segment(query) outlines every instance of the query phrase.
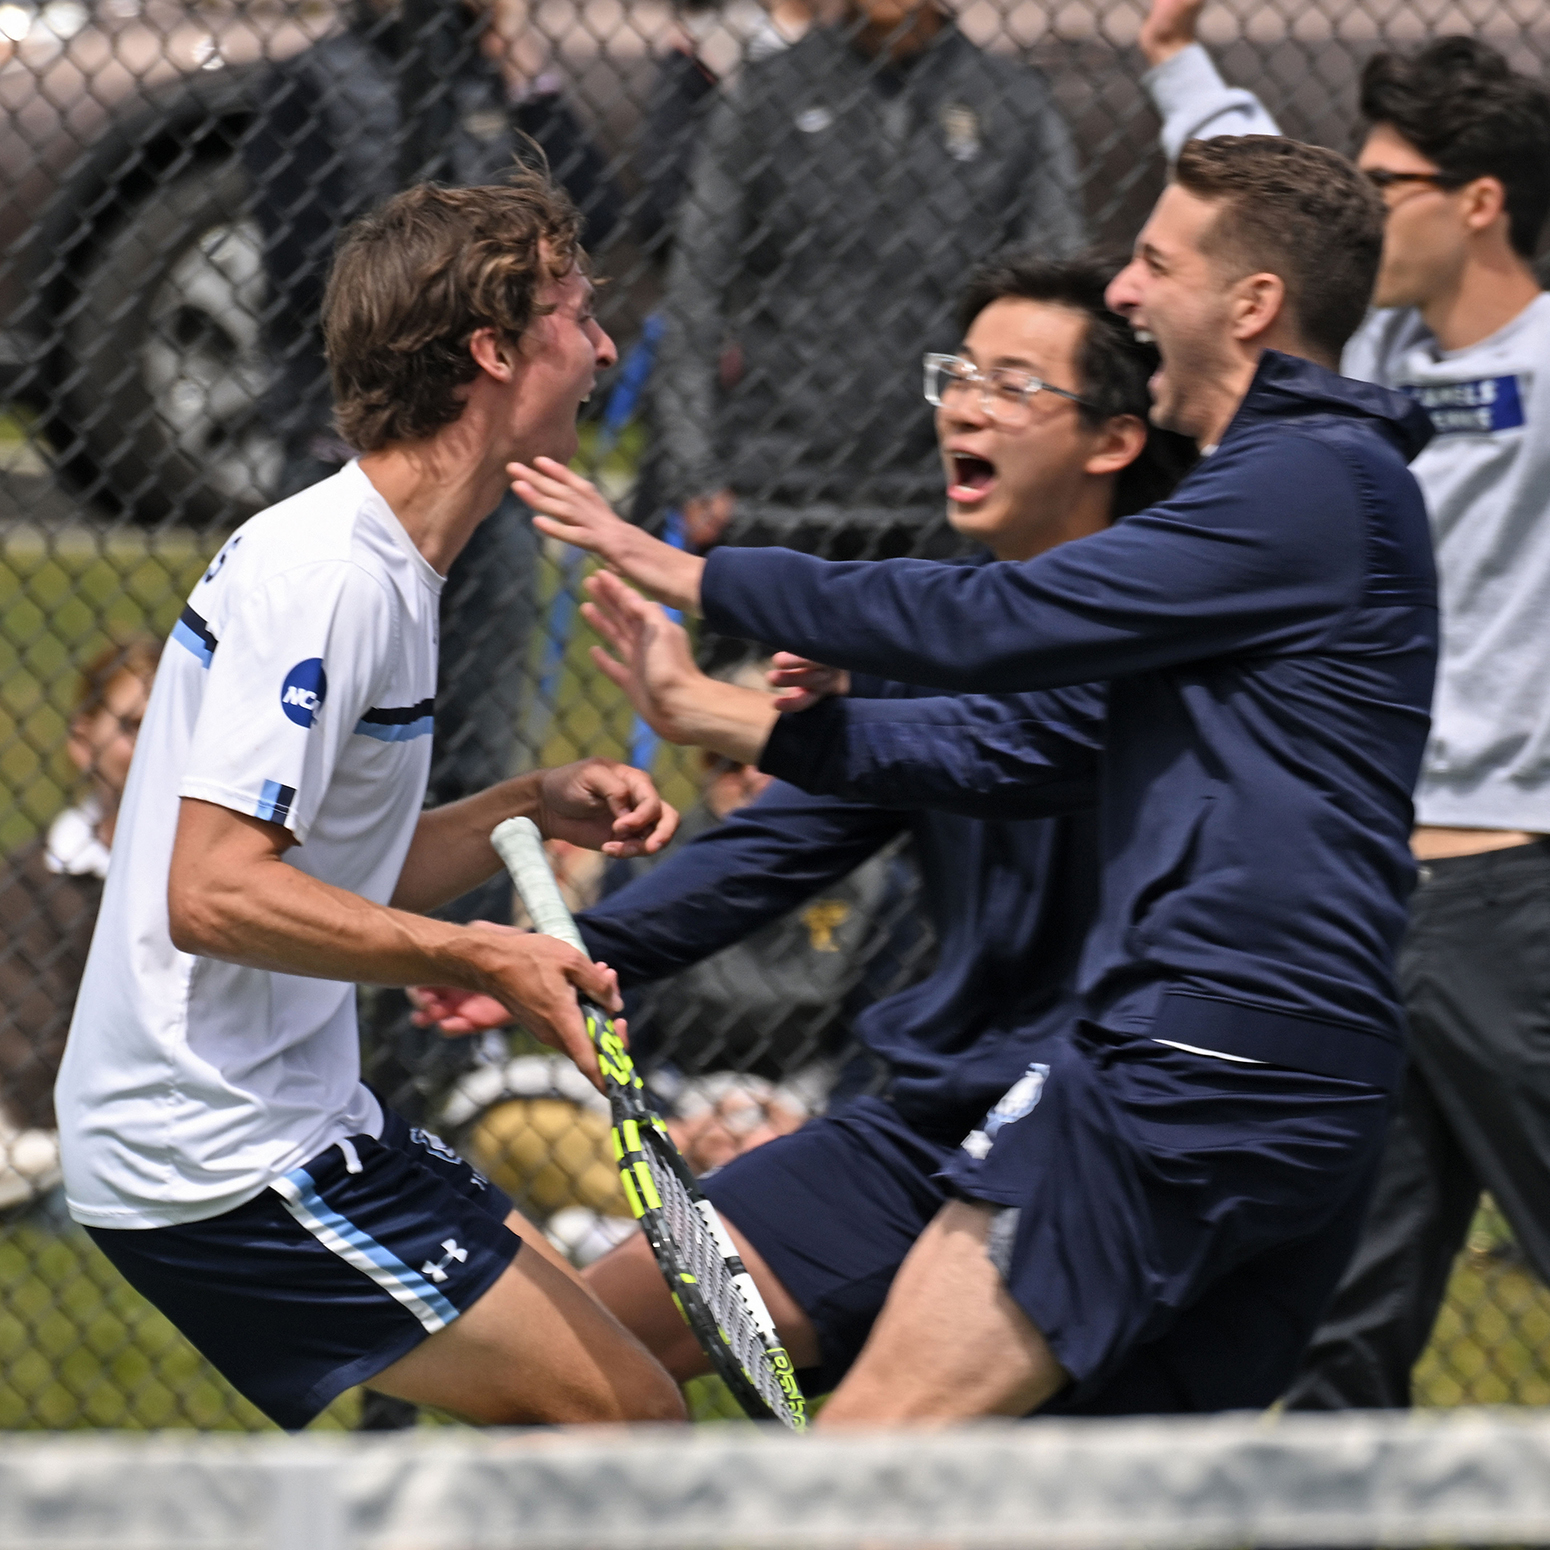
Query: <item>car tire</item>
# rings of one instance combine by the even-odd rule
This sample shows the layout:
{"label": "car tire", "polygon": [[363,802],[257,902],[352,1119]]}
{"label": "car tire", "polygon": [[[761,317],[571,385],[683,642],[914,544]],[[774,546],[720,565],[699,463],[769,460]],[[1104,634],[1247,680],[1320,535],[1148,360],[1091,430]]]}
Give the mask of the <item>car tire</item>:
{"label": "car tire", "polygon": [[91,493],[146,523],[176,522],[200,528],[231,527],[272,500],[281,472],[282,446],[266,427],[264,396],[270,371],[261,335],[265,290],[260,232],[247,212],[247,182],[241,163],[230,155],[199,159],[131,204],[125,216],[76,257],[72,299],[60,323],[63,346],[55,380],[62,422],[53,433],[72,470]]}

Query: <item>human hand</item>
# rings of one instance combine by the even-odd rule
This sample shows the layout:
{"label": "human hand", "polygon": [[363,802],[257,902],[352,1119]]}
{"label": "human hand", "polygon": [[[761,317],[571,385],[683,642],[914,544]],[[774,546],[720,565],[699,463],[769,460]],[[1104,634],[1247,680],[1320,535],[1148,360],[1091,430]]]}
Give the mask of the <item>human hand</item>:
{"label": "human hand", "polygon": [[648,774],[612,760],[595,757],[541,772],[535,821],[545,839],[558,839],[614,857],[624,858],[656,853],[669,842],[678,825],[678,812],[662,800]]}
{"label": "human hand", "polygon": [[593,663],[627,695],[633,708],[659,736],[674,743],[685,740],[676,714],[686,697],[692,697],[696,689],[711,682],[695,665],[687,632],[659,607],[611,575],[599,574],[588,578],[584,586],[590,600],[582,605],[583,618],[609,645],[613,654],[599,646],[590,647]]}
{"label": "human hand", "polygon": [[779,691],[772,701],[779,712],[788,714],[805,710],[823,698],[849,694],[851,679],[849,671],[826,666],[792,653],[780,651],[772,659],[773,666],[768,675],[769,681]]}
{"label": "human hand", "polygon": [[[421,985],[406,988],[406,994],[412,1005],[411,1021],[415,1027],[435,1028],[445,1037],[453,1038],[505,1028],[512,1024],[513,1016],[499,1000],[486,994],[457,987]],[[622,1018],[615,1018],[612,1026],[627,1045],[627,1022]]]}
{"label": "human hand", "polygon": [[[477,920],[459,933],[461,967],[475,983],[467,987],[498,1004],[543,1043],[568,1055],[585,1076],[601,1090],[601,1079],[595,1048],[585,1029],[577,998],[578,992],[611,1013],[622,1009],[615,973],[605,965],[592,963],[584,954],[558,938]],[[474,1021],[490,1012],[481,1001],[469,1006],[448,1007],[449,1015],[470,1021],[466,1032],[479,1031]]]}
{"label": "human hand", "polygon": [[499,1000],[486,994],[458,987],[422,985],[407,987],[406,994],[412,1005],[411,1021],[414,1026],[424,1028],[434,1027],[446,1037],[459,1037],[506,1027],[512,1022],[512,1015]]}
{"label": "human hand", "polygon": [[591,601],[583,606],[583,615],[614,651],[593,647],[590,655],[599,669],[626,693],[638,714],[666,741],[704,747],[744,764],[757,763],[777,717],[771,697],[759,690],[709,679],[694,663],[687,633],[660,608],[614,577],[598,573],[585,582]]}
{"label": "human hand", "polygon": [[735,508],[735,497],[731,489],[725,488],[713,493],[685,500],[682,507],[685,540],[693,550],[702,551],[718,541],[729,524]]}
{"label": "human hand", "polygon": [[536,513],[534,525],[541,532],[598,555],[611,568],[630,579],[651,596],[681,610],[699,613],[700,583],[705,561],[656,539],[618,517],[593,485],[553,459],[539,457],[532,466],[514,462],[507,465],[515,493]]}
{"label": "human hand", "polygon": [[1199,18],[1206,0],[1152,0],[1151,8],[1141,27],[1138,41],[1149,66],[1155,68],[1196,41]]}

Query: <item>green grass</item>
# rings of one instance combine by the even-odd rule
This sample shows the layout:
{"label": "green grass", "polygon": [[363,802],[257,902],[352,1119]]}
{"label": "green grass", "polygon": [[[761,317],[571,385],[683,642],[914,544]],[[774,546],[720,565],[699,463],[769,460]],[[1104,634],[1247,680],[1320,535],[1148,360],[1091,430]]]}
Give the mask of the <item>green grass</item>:
{"label": "green grass", "polygon": [[[257,1410],[237,1394],[162,1316],[128,1287],[83,1232],[57,1234],[23,1226],[0,1232],[0,1430],[110,1428],[137,1430],[180,1428],[248,1431],[273,1429]],[[352,1425],[360,1403],[355,1393],[342,1396],[316,1424],[336,1430]]]}

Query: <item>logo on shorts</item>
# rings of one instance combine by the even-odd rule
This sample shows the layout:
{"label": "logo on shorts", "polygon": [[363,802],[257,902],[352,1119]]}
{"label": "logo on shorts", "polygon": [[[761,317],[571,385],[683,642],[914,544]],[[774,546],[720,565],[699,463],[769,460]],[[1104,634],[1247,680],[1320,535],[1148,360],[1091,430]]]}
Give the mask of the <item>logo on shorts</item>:
{"label": "logo on shorts", "polygon": [[421,1273],[435,1283],[445,1282],[448,1278],[448,1265],[455,1261],[462,1264],[468,1260],[468,1250],[460,1246],[454,1237],[442,1242],[444,1253],[439,1263],[428,1260],[421,1266]]}
{"label": "logo on shorts", "polygon": [[327,683],[322,658],[310,658],[297,663],[287,674],[282,687],[280,699],[283,712],[292,722],[305,729],[310,728],[326,697]]}
{"label": "logo on shorts", "polygon": [[1029,1064],[1024,1074],[1002,1097],[989,1113],[980,1128],[970,1133],[963,1141],[962,1147],[978,1160],[987,1155],[1000,1129],[1024,1117],[1037,1106],[1050,1071],[1048,1064],[1035,1062]]}

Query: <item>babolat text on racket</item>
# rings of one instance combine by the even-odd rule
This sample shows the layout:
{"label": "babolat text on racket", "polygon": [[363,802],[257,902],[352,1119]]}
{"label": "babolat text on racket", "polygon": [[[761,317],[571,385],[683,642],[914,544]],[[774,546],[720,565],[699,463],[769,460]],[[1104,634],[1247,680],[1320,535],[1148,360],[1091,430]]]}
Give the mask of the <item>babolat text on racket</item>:
{"label": "babolat text on racket", "polygon": [[[586,1030],[595,1047],[613,1122],[612,1143],[625,1195],[645,1234],[675,1302],[703,1351],[749,1417],[762,1420],[774,1419],[797,1431],[806,1428],[805,1398],[766,1307],[714,1208],[699,1190],[691,1172],[647,1098],[643,1084],[608,1014],[585,997],[579,999]],[[490,840],[508,869],[536,930],[587,951],[555,882],[537,827],[523,817],[497,825]]]}

